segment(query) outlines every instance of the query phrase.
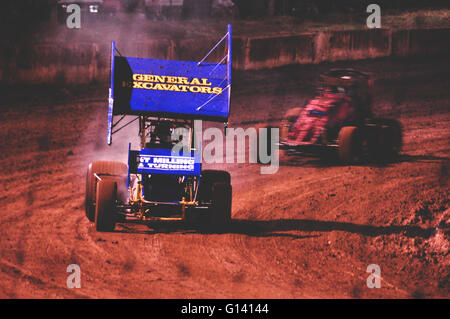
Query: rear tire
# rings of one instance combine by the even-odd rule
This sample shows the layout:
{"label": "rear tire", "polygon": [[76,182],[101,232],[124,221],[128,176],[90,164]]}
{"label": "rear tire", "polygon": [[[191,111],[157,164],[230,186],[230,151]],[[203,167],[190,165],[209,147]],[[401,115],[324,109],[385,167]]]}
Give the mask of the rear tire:
{"label": "rear tire", "polygon": [[117,190],[117,185],[116,181],[112,180],[105,179],[101,180],[97,183],[97,189],[95,211],[95,225],[97,231],[105,232],[109,232],[113,231],[117,220],[116,215],[115,206]]}
{"label": "rear tire", "polygon": [[391,119],[377,119],[376,123],[379,127],[378,135],[377,140],[377,148],[378,160],[385,162],[394,161],[398,156],[402,146],[403,138],[402,127],[399,121]]}
{"label": "rear tire", "polygon": [[206,220],[204,220],[206,224],[201,223],[201,227],[207,227],[216,231],[220,231],[224,230],[231,219],[231,211],[232,195],[231,178],[229,173],[225,171],[215,170],[205,170],[201,172],[198,198],[200,202],[208,202],[210,206]]}
{"label": "rear tire", "polygon": [[217,170],[202,170],[201,173],[198,197],[199,201],[208,201],[212,199],[212,188],[214,183],[222,183],[231,184],[231,178],[229,173],[225,171]]}
{"label": "rear tire", "polygon": [[224,231],[227,227],[231,220],[232,191],[231,185],[226,183],[214,183],[212,187],[212,206],[210,210],[209,219],[209,224],[212,229],[216,231]]}
{"label": "rear tire", "polygon": [[352,126],[345,126],[340,129],[338,140],[338,147],[339,157],[342,162],[347,163],[353,163],[360,158],[361,154],[361,138],[360,133],[358,127]]}
{"label": "rear tire", "polygon": [[128,168],[126,164],[120,162],[112,161],[95,161],[90,163],[87,170],[86,181],[85,206],[86,217],[87,217],[89,221],[94,222],[95,220],[95,204],[97,184],[98,179],[93,174],[102,175],[125,176],[128,174]]}

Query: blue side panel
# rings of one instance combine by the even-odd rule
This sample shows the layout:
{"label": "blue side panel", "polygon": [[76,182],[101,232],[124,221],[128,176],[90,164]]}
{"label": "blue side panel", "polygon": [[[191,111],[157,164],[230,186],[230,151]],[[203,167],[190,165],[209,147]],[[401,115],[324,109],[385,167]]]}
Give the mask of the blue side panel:
{"label": "blue side panel", "polygon": [[147,174],[159,174],[182,175],[200,175],[201,167],[200,158],[199,154],[193,153],[189,155],[172,155],[171,150],[169,149],[143,149],[140,151],[130,151],[130,173]]}
{"label": "blue side panel", "polygon": [[113,116],[114,94],[114,82],[113,77],[115,69],[115,43],[113,40],[111,48],[111,80],[108,99],[108,125],[107,130],[108,128],[107,137],[107,144],[111,146],[112,140],[112,134]]}
{"label": "blue side panel", "polygon": [[123,114],[130,114],[152,116],[165,116],[169,117],[207,119],[221,121],[227,121],[229,114],[229,92],[230,72],[226,64],[204,63],[181,61],[149,59],[116,56],[114,66],[114,115]]}
{"label": "blue side panel", "polygon": [[131,187],[130,186],[130,163],[131,147],[131,143],[129,143],[128,154],[128,165],[127,182],[127,188]]}
{"label": "blue side panel", "polygon": [[232,28],[230,23],[228,26],[228,44],[227,63],[227,71],[228,93],[227,91],[228,97],[228,110],[230,110],[231,94],[231,87],[232,67]]}

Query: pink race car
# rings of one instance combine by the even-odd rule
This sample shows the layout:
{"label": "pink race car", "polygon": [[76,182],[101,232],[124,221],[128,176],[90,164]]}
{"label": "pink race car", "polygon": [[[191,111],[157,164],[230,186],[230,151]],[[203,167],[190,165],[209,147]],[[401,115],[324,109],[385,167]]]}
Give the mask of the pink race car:
{"label": "pink race car", "polygon": [[290,109],[285,116],[280,129],[280,153],[286,155],[300,154],[319,155],[332,151],[336,151],[343,162],[357,162],[365,159],[379,161],[393,160],[399,153],[402,143],[402,128],[400,123],[396,120],[391,119],[375,118],[371,110],[373,90],[373,80],[369,74],[350,69],[333,69],[321,76],[321,86],[316,97],[311,100],[305,107],[298,107]]}

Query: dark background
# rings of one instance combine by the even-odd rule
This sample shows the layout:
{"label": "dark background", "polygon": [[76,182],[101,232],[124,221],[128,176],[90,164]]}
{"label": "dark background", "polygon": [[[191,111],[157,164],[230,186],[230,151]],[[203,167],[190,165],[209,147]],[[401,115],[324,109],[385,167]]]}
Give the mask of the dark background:
{"label": "dark background", "polygon": [[[253,17],[262,17],[278,15],[288,15],[309,16],[333,13],[352,12],[365,12],[365,8],[372,3],[377,3],[384,10],[393,11],[423,8],[442,8],[449,7],[449,2],[446,0],[382,0],[373,1],[369,0],[342,0],[338,1],[334,0],[232,0],[238,10],[238,17],[242,18]],[[20,0],[16,1],[2,1],[0,4],[0,17],[3,25],[11,23],[17,26],[40,21],[49,21],[52,16],[52,12],[57,6],[57,0],[44,0],[40,1],[26,0]],[[214,0],[184,0],[182,18],[209,18],[211,12],[210,8]],[[104,4],[115,6],[120,10],[124,12],[133,12],[138,10],[142,10],[145,6],[145,1],[141,0],[105,0]],[[72,1],[77,4],[76,0]]]}

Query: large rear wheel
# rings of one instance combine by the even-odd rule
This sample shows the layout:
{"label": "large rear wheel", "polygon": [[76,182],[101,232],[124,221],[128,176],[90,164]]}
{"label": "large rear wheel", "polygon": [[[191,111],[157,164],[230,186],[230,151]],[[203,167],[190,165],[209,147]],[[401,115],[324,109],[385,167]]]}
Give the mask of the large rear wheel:
{"label": "large rear wheel", "polygon": [[232,188],[230,175],[227,171],[213,170],[203,170],[201,173],[198,197],[199,201],[206,205],[206,202],[209,206],[206,219],[201,226],[208,227],[208,229],[216,231],[223,231],[227,226],[231,219]]}
{"label": "large rear wheel", "polygon": [[117,216],[115,206],[117,190],[117,182],[112,179],[101,179],[97,184],[97,189],[95,209],[95,221],[96,231],[107,232],[113,231],[117,220]]}
{"label": "large rear wheel", "polygon": [[340,130],[338,138],[338,147],[339,157],[342,162],[347,163],[353,163],[357,161],[361,156],[361,135],[359,131],[358,127],[352,126],[344,126]]}
{"label": "large rear wheel", "polygon": [[232,188],[230,184],[221,182],[223,183],[214,183],[212,186],[212,205],[210,210],[209,219],[209,223],[213,230],[220,231],[225,231],[231,219],[232,192]]}
{"label": "large rear wheel", "polygon": [[212,198],[212,189],[214,183],[222,183],[231,184],[231,178],[229,173],[225,171],[219,170],[202,170],[201,172],[199,189],[198,192],[198,199],[201,201],[210,201]]}
{"label": "large rear wheel", "polygon": [[128,172],[127,165],[123,163],[114,161],[93,161],[88,167],[86,177],[85,209],[86,215],[90,222],[95,222],[95,203],[98,178],[93,174],[99,176],[105,175],[110,176],[126,176]]}
{"label": "large rear wheel", "polygon": [[376,123],[379,128],[377,142],[377,147],[378,159],[384,162],[394,161],[398,156],[402,146],[403,135],[402,131],[402,127],[399,121],[392,119],[377,119]]}

